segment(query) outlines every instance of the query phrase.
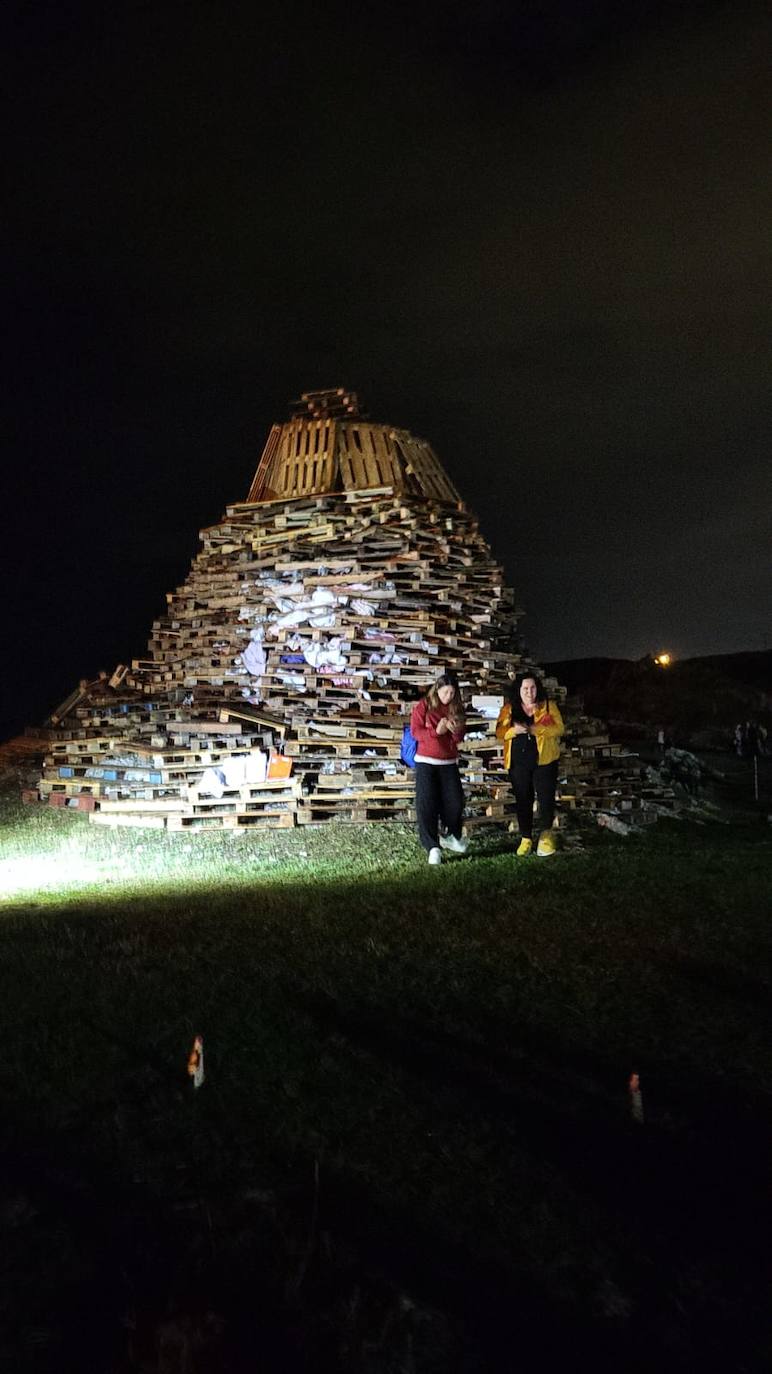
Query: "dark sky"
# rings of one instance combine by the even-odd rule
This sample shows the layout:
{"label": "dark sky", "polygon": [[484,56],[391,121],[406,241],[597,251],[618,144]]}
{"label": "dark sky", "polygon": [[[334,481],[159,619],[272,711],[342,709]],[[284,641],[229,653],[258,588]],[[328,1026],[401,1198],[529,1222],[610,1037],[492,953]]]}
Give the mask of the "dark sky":
{"label": "dark sky", "polygon": [[8,395],[3,426],[10,486],[4,513],[8,623],[2,729],[35,723],[83,677],[141,654],[166,592],[184,579],[201,528],[246,494],[267,430],[302,390],[341,384],[357,389],[369,414],[427,437],[474,510],[526,608],[525,635],[542,659],[602,654],[636,657],[664,646],[683,656],[770,645],[770,293],[769,22],[761,5],[555,0],[351,4],[302,2],[63,4],[12,5],[6,55],[10,89],[5,277]]}

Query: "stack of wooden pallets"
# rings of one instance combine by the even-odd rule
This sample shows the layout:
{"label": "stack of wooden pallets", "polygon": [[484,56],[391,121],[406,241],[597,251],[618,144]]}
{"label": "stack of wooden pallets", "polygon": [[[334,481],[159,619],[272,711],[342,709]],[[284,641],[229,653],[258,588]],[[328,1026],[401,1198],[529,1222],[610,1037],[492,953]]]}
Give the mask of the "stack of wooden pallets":
{"label": "stack of wooden pallets", "polygon": [[[516,635],[519,612],[502,570],[428,444],[402,431],[360,419],[352,393],[306,393],[289,423],[273,428],[245,503],[230,505],[220,523],[201,532],[202,546],[183,585],[167,595],[167,611],[153,626],[146,657],[79,688],[50,719],[46,760],[37,795],[50,804],[84,809],[95,823],[161,826],[171,829],[210,827],[279,827],[339,820],[352,822],[413,817],[413,774],[399,761],[401,733],[412,705],[441,669],[456,669],[467,701],[500,697],[512,675],[529,662]],[[593,723],[572,720],[561,787],[566,805],[632,809],[640,803],[631,764]],[[514,809],[489,713],[471,708],[463,757],[469,824],[509,821]],[[553,681],[550,695],[565,695]]]}

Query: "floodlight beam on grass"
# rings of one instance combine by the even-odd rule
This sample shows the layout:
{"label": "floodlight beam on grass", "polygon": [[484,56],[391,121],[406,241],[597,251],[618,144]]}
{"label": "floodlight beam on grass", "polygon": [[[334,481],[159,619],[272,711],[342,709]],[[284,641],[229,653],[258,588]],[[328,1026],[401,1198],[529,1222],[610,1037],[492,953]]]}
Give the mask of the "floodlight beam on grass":
{"label": "floodlight beam on grass", "polygon": [[0,861],[0,895],[7,897],[36,893],[48,893],[64,890],[74,885],[81,886],[104,882],[104,875],[96,870],[103,866],[86,864],[83,860],[75,860],[52,855],[34,854]]}
{"label": "floodlight beam on grass", "polygon": [[[65,848],[31,844],[23,853],[18,844],[0,860],[0,902],[56,898],[62,900],[124,896],[132,892],[178,893],[184,889],[222,891],[236,884],[242,887],[271,886],[289,879],[272,855],[233,853],[208,853],[189,844],[181,848],[156,849],[154,845],[135,845],[125,853],[120,846],[113,846],[109,854],[95,854],[90,832],[82,842],[73,841]],[[304,874],[293,870],[309,866],[301,861],[301,852],[289,859],[292,882],[318,881],[318,874],[312,878],[309,870]]]}

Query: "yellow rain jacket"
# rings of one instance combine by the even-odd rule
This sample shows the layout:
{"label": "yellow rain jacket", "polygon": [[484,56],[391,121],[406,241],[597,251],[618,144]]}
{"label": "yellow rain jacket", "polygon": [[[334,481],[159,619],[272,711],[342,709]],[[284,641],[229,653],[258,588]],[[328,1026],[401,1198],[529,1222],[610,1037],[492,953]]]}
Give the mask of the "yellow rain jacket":
{"label": "yellow rain jacket", "polygon": [[[564,724],[559,708],[554,701],[548,700],[546,704],[536,706],[533,718],[533,734],[537,743],[539,766],[549,764],[560,757],[560,738],[564,732]],[[506,702],[500,711],[495,730],[496,737],[504,742],[504,758],[505,768],[509,770],[512,746],[511,742],[516,733],[511,723],[512,707]]]}

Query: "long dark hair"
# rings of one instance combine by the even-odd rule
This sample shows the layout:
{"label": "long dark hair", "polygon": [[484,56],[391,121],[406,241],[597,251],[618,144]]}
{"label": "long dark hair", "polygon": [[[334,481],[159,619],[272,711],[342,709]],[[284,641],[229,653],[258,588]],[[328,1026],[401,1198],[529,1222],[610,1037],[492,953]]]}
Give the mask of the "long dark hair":
{"label": "long dark hair", "polygon": [[536,687],[536,704],[540,706],[546,704],[547,696],[546,691],[542,682],[535,672],[524,671],[516,677],[514,682],[510,684],[507,694],[511,709],[511,724],[532,724],[532,718],[524,710],[520,693],[522,685],[525,680],[534,680]]}

